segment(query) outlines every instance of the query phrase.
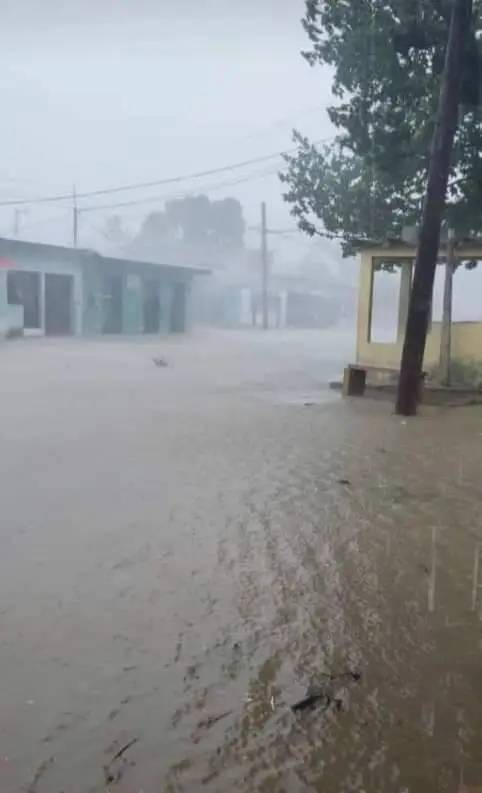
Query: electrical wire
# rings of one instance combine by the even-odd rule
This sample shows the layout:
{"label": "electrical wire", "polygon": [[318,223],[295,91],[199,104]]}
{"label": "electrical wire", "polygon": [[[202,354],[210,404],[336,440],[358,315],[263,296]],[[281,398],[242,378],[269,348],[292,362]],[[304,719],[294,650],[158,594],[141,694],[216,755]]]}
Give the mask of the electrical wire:
{"label": "electrical wire", "polygon": [[[81,199],[113,194],[128,191],[179,183],[243,168],[282,157],[297,150],[298,145],[290,149],[234,163],[216,168],[168,178],[146,182],[142,182],[85,192],[77,193],[77,199]],[[72,192],[66,194],[0,201],[0,207],[47,203],[54,203],[73,199]],[[316,140],[313,145],[319,145],[333,138]]]}
{"label": "electrical wire", "polygon": [[117,209],[128,207],[168,201],[186,197],[196,194],[207,194],[216,190],[225,188],[267,177],[278,173],[279,167],[254,173],[232,180],[227,180],[206,186],[199,186],[194,192],[193,190],[155,196],[147,198],[137,199],[109,204],[103,204],[83,207],[78,210],[82,214],[97,211]]}
{"label": "electrical wire", "polygon": [[21,225],[21,231],[28,230],[32,227],[47,225],[54,222],[63,221],[67,219],[70,215],[70,209],[60,214],[46,218],[37,219],[26,223]]}
{"label": "electrical wire", "polygon": [[244,141],[258,138],[264,135],[270,134],[274,130],[289,126],[296,120],[307,116],[321,113],[324,108],[320,105],[310,106],[277,119],[270,124],[263,127],[251,133],[248,133],[240,137],[239,139]]}

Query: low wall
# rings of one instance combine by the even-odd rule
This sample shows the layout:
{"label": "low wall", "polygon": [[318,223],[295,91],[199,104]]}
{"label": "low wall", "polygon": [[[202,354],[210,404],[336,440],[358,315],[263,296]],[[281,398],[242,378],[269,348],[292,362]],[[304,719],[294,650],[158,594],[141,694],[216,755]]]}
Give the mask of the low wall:
{"label": "low wall", "polygon": [[[473,363],[482,364],[482,322],[458,322],[452,324],[452,349],[451,360],[463,363]],[[359,345],[357,362],[368,367],[393,369],[399,370],[403,346],[403,341],[395,343],[363,342]],[[424,361],[424,369],[429,372],[436,370],[439,364],[441,337],[441,323],[433,323],[427,339]]]}
{"label": "low wall", "polygon": [[459,322],[452,325],[452,358],[455,360],[464,360],[478,363],[482,363],[482,322]]}

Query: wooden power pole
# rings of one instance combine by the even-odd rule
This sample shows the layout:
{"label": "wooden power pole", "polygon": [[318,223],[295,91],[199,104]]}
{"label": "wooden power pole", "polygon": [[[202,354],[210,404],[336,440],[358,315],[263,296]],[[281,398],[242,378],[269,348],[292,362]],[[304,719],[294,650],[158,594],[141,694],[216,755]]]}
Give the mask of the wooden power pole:
{"label": "wooden power pole", "polygon": [[13,233],[14,238],[17,238],[19,233],[20,223],[21,210],[19,208],[15,208],[14,210],[14,214]]}
{"label": "wooden power pole", "polygon": [[72,230],[73,236],[73,247],[76,248],[78,247],[78,242],[79,210],[77,202],[77,197],[76,188],[74,185],[73,190],[73,205],[72,214],[73,226]]}
{"label": "wooden power pole", "polygon": [[423,362],[440,238],[441,221],[445,203],[452,151],[458,120],[458,112],[467,39],[472,16],[472,0],[453,0],[453,6],[437,117],[433,140],[426,193],[407,322],[401,365],[396,408],[398,414],[407,416],[416,414],[421,384]]}
{"label": "wooden power pole", "polygon": [[268,257],[267,234],[267,222],[266,203],[262,201],[261,208],[261,253],[262,275],[262,319],[263,329],[267,330],[269,327],[269,274],[268,270],[269,266]]}

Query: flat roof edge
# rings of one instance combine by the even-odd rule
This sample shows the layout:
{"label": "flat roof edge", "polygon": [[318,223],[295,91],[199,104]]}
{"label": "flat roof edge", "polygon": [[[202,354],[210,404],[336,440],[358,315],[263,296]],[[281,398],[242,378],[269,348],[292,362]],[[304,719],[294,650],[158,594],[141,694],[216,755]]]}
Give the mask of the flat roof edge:
{"label": "flat roof edge", "polygon": [[105,256],[92,249],[82,248],[76,248],[48,243],[37,242],[4,237],[0,237],[0,247],[4,244],[15,247],[33,250],[56,252],[59,255],[64,255],[84,262],[86,258],[92,257],[106,263],[130,265],[136,267],[146,267],[162,269],[173,272],[195,275],[207,275],[211,274],[211,270],[204,267],[189,266],[134,259],[115,256]]}

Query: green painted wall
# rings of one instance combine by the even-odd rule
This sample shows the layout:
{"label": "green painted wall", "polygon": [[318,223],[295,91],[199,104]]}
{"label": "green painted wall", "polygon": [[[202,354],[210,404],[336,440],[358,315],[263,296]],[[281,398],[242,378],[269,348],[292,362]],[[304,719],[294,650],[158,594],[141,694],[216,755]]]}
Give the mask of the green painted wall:
{"label": "green painted wall", "polygon": [[[84,267],[83,308],[83,333],[88,334],[102,334],[105,319],[104,314],[105,303],[103,295],[103,271],[99,272],[98,265]],[[128,272],[123,275],[122,320],[123,333],[135,335],[144,332],[143,279],[143,275]],[[159,283],[159,301],[160,313],[159,334],[166,334],[172,331],[171,323],[172,319],[172,305],[174,297],[175,283],[172,279],[161,277]],[[189,284],[185,284],[187,293],[189,295]],[[152,278],[152,272],[145,277]],[[187,309],[187,317],[189,320],[189,309]]]}
{"label": "green painted wall", "polygon": [[[109,288],[105,276],[120,276],[122,280],[122,332],[129,334],[143,334],[145,319],[153,330],[157,324],[153,320],[153,305],[149,297],[154,289],[159,292],[159,334],[172,332],[173,307],[176,284],[182,283],[186,289],[186,330],[190,326],[189,296],[192,274],[160,267],[146,263],[132,264],[125,260],[110,260],[86,251],[73,251],[53,246],[37,246],[30,248],[27,244],[12,240],[0,240],[0,256],[12,260],[14,269],[40,272],[40,332],[45,328],[45,273],[73,275],[72,314],[72,329],[74,333],[92,335],[103,334],[106,319],[112,320],[112,302],[105,298]],[[21,326],[20,306],[7,306],[7,272],[0,269],[0,333],[13,327]],[[144,302],[146,298],[146,317],[144,317]]]}
{"label": "green painted wall", "polygon": [[[84,268],[83,308],[83,332],[89,335],[102,333],[104,324],[103,274],[104,270],[100,271],[95,263]],[[135,335],[144,332],[143,279],[143,274],[125,272],[123,276],[122,321],[123,333]],[[172,332],[172,307],[176,282],[169,278],[164,278],[161,275],[159,285],[159,299],[160,313],[159,334],[166,334]],[[189,284],[185,283],[187,298],[189,294]],[[187,305],[187,325],[189,328],[189,309]],[[148,271],[147,278],[152,279],[152,273]]]}

